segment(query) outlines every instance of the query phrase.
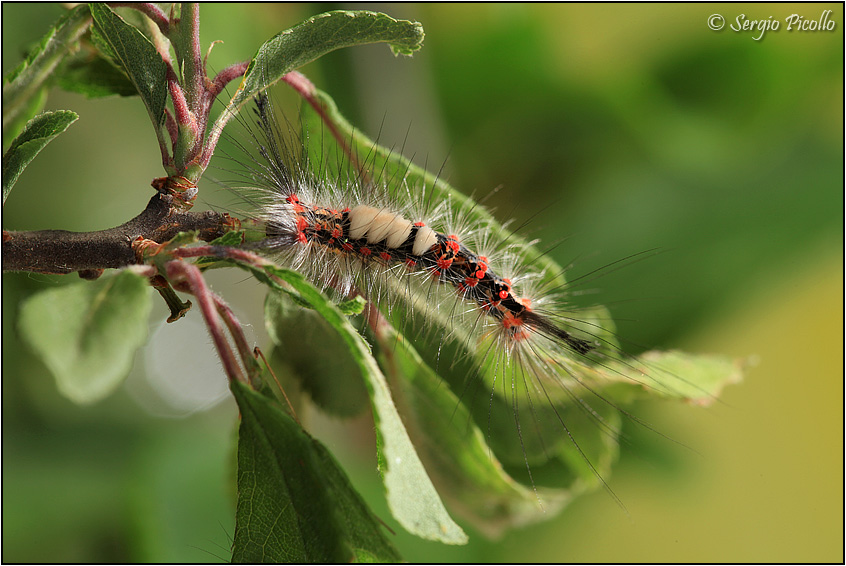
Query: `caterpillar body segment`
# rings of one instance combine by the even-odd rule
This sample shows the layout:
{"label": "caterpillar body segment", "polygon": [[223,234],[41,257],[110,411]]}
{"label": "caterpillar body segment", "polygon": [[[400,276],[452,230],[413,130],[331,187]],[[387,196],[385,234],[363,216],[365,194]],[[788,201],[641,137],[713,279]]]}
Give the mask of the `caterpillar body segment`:
{"label": "caterpillar body segment", "polygon": [[363,264],[374,262],[387,266],[402,265],[410,272],[428,273],[435,281],[453,286],[461,298],[473,303],[486,315],[498,321],[505,337],[516,342],[530,339],[535,332],[562,342],[580,354],[586,354],[595,347],[589,342],[575,337],[532,309],[530,300],[516,295],[510,280],[499,275],[490,267],[487,257],[478,255],[462,243],[457,235],[437,232],[421,221],[412,222],[401,214],[363,204],[341,209],[303,203],[297,194],[289,194],[284,199],[287,204],[267,218],[267,237],[272,240],[277,239],[280,246],[292,245],[314,246],[342,257],[355,258]]}

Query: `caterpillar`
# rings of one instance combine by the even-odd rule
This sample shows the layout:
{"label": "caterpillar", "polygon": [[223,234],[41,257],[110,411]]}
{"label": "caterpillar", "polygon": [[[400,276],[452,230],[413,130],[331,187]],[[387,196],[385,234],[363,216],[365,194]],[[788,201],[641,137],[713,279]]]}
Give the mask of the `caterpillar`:
{"label": "caterpillar", "polygon": [[[372,207],[373,199],[383,202],[390,197],[376,186],[364,191],[359,179],[339,190],[339,185],[322,185],[302,167],[283,162],[283,156],[266,93],[256,98],[258,121],[267,143],[258,147],[269,165],[265,169],[275,198],[264,206],[260,216],[265,223],[267,239],[262,243],[266,248],[290,252],[288,263],[299,269],[319,265],[318,273],[342,274],[340,283],[336,281],[335,286],[342,295],[348,294],[355,283],[355,273],[371,266],[384,273],[393,272],[398,275],[423,274],[438,283],[452,286],[460,298],[472,304],[495,321],[502,333],[502,344],[510,352],[537,333],[561,342],[577,353],[584,354],[595,348],[590,342],[576,337],[532,309],[530,299],[518,295],[511,280],[497,273],[486,255],[474,253],[455,232],[437,230],[438,220],[447,227],[450,214],[448,203],[427,215],[436,220],[427,222],[420,211],[409,213],[396,210],[397,202]],[[332,204],[318,201],[326,197],[319,193],[329,193]]]}
{"label": "caterpillar", "polygon": [[492,317],[501,327],[504,343],[509,351],[537,332],[561,341],[578,353],[585,354],[594,348],[589,342],[575,337],[532,310],[528,299],[517,296],[509,279],[500,276],[490,268],[488,257],[474,253],[463,244],[457,235],[437,232],[422,221],[411,221],[398,213],[363,204],[339,209],[301,202],[297,192],[283,193],[284,203],[271,205],[266,212],[267,234],[271,246],[286,248],[298,246],[303,256],[312,255],[341,258],[355,257],[362,266],[374,262],[380,267],[391,270],[394,266],[404,266],[407,271],[425,273],[439,283],[452,285],[463,300],[474,304],[485,314]]}
{"label": "caterpillar", "polygon": [[[615,344],[613,329],[601,312],[576,309],[569,301],[561,273],[533,260],[531,245],[492,229],[477,212],[479,205],[458,203],[423,186],[412,186],[401,173],[389,178],[385,170],[355,166],[352,159],[342,159],[333,172],[328,159],[320,163],[298,153],[305,140],[285,141],[265,92],[255,98],[256,128],[248,127],[249,147],[238,144],[247,154],[259,153],[259,159],[244,165],[255,214],[264,233],[251,247],[308,276],[316,285],[343,298],[360,293],[404,330],[421,328],[435,339],[434,364],[458,367],[466,382],[450,384],[463,396],[473,387],[484,387],[488,392],[485,429],[495,452],[501,451],[503,430],[490,416],[509,402],[520,450],[511,462],[522,459],[530,485],[537,491],[534,471],[547,457],[537,455],[565,446],[622,507],[622,503],[602,477],[593,441],[581,442],[586,424],[594,427],[602,441],[616,441],[620,431],[618,406],[603,390],[604,385],[621,382],[672,393],[672,381],[692,385],[669,370],[660,380],[642,363],[623,354]],[[536,441],[524,433],[526,422],[519,411],[527,406]],[[559,439],[550,441],[541,434],[550,423],[559,428]],[[631,420],[650,426],[623,410]]]}

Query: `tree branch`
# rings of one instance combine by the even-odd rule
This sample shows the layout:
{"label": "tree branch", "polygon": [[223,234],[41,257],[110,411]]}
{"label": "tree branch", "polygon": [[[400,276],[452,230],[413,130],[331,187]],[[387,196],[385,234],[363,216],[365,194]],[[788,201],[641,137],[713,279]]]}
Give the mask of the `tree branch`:
{"label": "tree branch", "polygon": [[210,241],[237,227],[239,222],[227,214],[214,212],[190,213],[178,213],[171,210],[173,197],[157,194],[151,199],[143,212],[125,224],[106,230],[90,232],[73,232],[62,230],[51,230],[24,232],[2,231],[2,271],[25,271],[58,274],[122,267],[137,263],[136,255],[132,245],[134,240],[140,237],[160,243],[166,242],[180,232],[197,230],[201,240]]}

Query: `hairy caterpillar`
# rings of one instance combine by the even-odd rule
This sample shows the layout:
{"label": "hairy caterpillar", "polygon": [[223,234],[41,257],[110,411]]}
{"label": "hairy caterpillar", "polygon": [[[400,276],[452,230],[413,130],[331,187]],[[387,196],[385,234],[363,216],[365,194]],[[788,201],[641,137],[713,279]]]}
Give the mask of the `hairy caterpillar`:
{"label": "hairy caterpillar", "polygon": [[[616,442],[620,427],[619,400],[631,397],[631,392],[608,394],[608,386],[618,384],[661,390],[667,395],[694,396],[676,391],[683,384],[700,395],[704,392],[669,369],[658,379],[659,367],[621,354],[603,311],[576,309],[566,301],[569,288],[558,271],[539,261],[530,243],[508,236],[477,212],[482,209],[407,180],[408,171],[392,172],[371,160],[369,170],[346,158],[335,167],[330,161],[298,156],[298,148],[308,140],[284,141],[264,93],[257,98],[257,130],[251,130],[247,153],[258,153],[261,159],[245,166],[263,234],[252,247],[301,272],[318,285],[343,297],[361,293],[380,308],[395,326],[419,335],[419,329],[435,338],[429,361],[455,378],[449,385],[477,408],[475,387],[487,390],[487,400],[474,415],[498,455],[514,475],[518,459],[539,500],[538,483],[577,482],[587,476],[608,489],[602,475],[609,463],[603,444]],[[556,457],[577,470],[564,474],[542,469]],[[504,408],[513,421],[508,431],[495,418]],[[518,449],[503,447],[515,432]],[[550,427],[557,429],[555,440],[548,437]],[[545,477],[536,483],[537,470]]]}

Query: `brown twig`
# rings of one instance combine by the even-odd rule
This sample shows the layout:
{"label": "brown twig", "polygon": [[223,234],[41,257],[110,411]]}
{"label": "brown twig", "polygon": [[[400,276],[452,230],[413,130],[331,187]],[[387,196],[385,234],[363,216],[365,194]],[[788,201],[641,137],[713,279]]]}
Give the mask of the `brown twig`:
{"label": "brown twig", "polygon": [[181,232],[198,230],[200,240],[211,241],[236,227],[236,221],[227,214],[214,212],[190,213],[176,213],[172,207],[173,197],[157,194],[151,199],[143,212],[125,224],[106,230],[90,232],[73,232],[62,230],[24,231],[2,231],[2,267],[4,271],[23,271],[60,274],[109,268],[118,268],[137,263],[136,255],[131,243],[139,237],[161,243],[165,242]]}

